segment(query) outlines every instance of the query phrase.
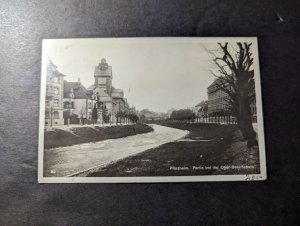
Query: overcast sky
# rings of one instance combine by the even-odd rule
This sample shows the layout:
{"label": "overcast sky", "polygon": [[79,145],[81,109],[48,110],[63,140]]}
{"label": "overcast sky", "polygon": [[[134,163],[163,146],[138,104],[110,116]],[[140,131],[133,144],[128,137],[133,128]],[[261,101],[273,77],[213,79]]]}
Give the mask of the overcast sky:
{"label": "overcast sky", "polygon": [[139,110],[147,108],[154,111],[161,112],[165,112],[171,108],[180,109],[194,106],[203,100],[207,100],[207,87],[212,83],[215,78],[210,72],[213,66],[211,62],[211,55],[207,53],[206,49],[217,49],[216,41],[212,40],[196,38],[146,38],[132,39],[124,38],[112,39],[106,38],[104,39],[69,39],[47,40],[44,44],[44,48],[49,56],[60,72],[66,75],[65,80],[70,81],[77,81],[79,77],[82,83],[86,88],[94,83],[94,67],[98,65],[102,58],[106,58],[108,64],[112,66],[113,76],[113,87],[123,89],[130,106],[133,105]]}

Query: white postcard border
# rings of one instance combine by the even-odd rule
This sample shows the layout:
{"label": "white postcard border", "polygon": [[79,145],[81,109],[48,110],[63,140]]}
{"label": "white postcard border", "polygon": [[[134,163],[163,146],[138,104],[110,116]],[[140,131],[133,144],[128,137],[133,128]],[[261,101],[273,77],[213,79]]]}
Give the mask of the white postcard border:
{"label": "white postcard border", "polygon": [[[155,42],[164,39],[181,42],[182,41],[190,41],[213,42],[222,42],[226,41],[231,42],[245,41],[246,42],[252,42],[253,56],[258,62],[254,62],[255,85],[257,114],[257,127],[259,147],[260,174],[238,175],[212,175],[190,176],[155,176],[133,177],[43,177],[44,151],[44,137],[45,119],[44,115],[46,90],[46,79],[47,57],[46,45],[51,43],[52,39],[44,39],[42,43],[41,79],[40,95],[39,128],[38,162],[38,183],[158,183],[181,182],[199,182],[228,181],[258,181],[267,179],[265,147],[263,115],[261,89],[261,81],[259,65],[259,58],[257,37],[141,37],[135,38],[100,38],[102,39],[112,41],[126,41],[137,42],[146,40]],[[78,40],[86,40],[88,39],[93,40],[99,38],[79,38]],[[71,39],[54,39],[59,40],[67,41]]]}

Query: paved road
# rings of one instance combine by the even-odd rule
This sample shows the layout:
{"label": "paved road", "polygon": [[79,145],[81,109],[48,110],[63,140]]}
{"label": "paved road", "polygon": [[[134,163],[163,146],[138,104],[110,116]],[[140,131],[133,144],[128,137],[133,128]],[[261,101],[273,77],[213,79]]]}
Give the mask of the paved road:
{"label": "paved road", "polygon": [[113,162],[144,151],[181,138],[189,132],[173,128],[152,124],[154,131],[149,133],[130,136],[118,139],[113,139],[92,143],[88,143],[66,147],[47,149],[45,151],[44,175],[48,177],[61,177],[74,175],[96,167],[102,167]]}

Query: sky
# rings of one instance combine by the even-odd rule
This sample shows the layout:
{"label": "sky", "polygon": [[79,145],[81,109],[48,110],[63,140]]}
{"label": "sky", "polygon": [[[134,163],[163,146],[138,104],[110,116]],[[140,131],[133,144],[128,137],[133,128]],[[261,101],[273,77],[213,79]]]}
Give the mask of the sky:
{"label": "sky", "polygon": [[105,58],[108,64],[112,66],[113,78],[112,82],[114,87],[123,89],[125,97],[126,97],[130,106],[134,105],[137,110],[148,109],[158,112],[167,112],[170,108],[181,109],[194,106],[200,102],[207,99],[207,87],[214,81],[215,77],[211,74],[210,70],[214,68],[212,61],[212,55],[208,53],[207,49],[217,49],[216,40],[199,38],[104,38],[100,39],[62,39],[44,40],[43,45],[43,49],[57,67],[60,72],[66,75],[64,79],[70,82],[77,81],[79,77],[81,82],[86,88],[94,83],[94,70],[96,65],[98,65],[102,58]]}

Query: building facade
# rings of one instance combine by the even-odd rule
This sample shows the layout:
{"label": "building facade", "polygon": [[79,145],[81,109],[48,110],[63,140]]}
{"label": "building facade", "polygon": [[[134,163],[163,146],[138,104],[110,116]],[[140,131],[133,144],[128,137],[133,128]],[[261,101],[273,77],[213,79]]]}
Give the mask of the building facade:
{"label": "building facade", "polygon": [[122,89],[117,89],[112,86],[113,75],[112,72],[112,66],[109,65],[104,57],[99,64],[95,66],[94,73],[94,84],[87,89],[93,95],[93,99],[100,101],[101,105],[98,118],[98,123],[102,123],[104,111],[107,116],[108,123],[115,123],[117,119],[118,112],[124,112],[128,113],[130,110],[129,105],[126,98],[124,97],[124,93]]}
{"label": "building facade", "polygon": [[122,89],[117,89],[112,86],[112,81],[113,77],[112,72],[112,67],[107,63],[105,59],[102,59],[99,65],[95,66],[94,75],[94,84],[87,89],[83,85],[78,78],[78,82],[69,82],[63,79],[66,76],[59,72],[56,65],[48,58],[47,71],[46,94],[45,125],[48,126],[91,123],[93,120],[93,110],[97,108],[97,123],[116,123],[118,112],[130,113],[133,109],[129,107],[129,105]]}
{"label": "building facade", "polygon": [[85,87],[81,84],[80,79],[78,79],[78,82],[69,82],[65,80],[64,83],[64,93],[63,97],[64,111],[64,124],[77,123],[83,124],[91,121],[92,119],[92,111],[94,104],[95,100],[93,100],[92,96]]}
{"label": "building facade", "polygon": [[[221,80],[223,78],[217,78],[207,89],[208,98],[207,105],[207,115],[215,117],[216,116],[228,116],[232,117],[232,115],[229,110],[229,104],[230,98],[228,94],[224,91],[223,91],[221,87],[226,85],[228,89],[229,85],[229,84]],[[256,122],[257,121],[256,110],[256,103],[255,98],[254,98],[250,105],[252,117],[252,122]]]}
{"label": "building facade", "polygon": [[60,73],[57,69],[57,66],[53,64],[53,62],[48,58],[47,66],[46,87],[45,113],[45,125],[47,126],[60,125],[64,125],[63,110],[64,112],[63,103],[64,81],[64,75]]}
{"label": "building facade", "polygon": [[223,115],[228,111],[228,109],[229,97],[227,93],[223,91],[220,87],[220,82],[221,84],[220,78],[217,78],[207,89],[208,98],[207,105],[208,105],[207,112],[208,116]]}

